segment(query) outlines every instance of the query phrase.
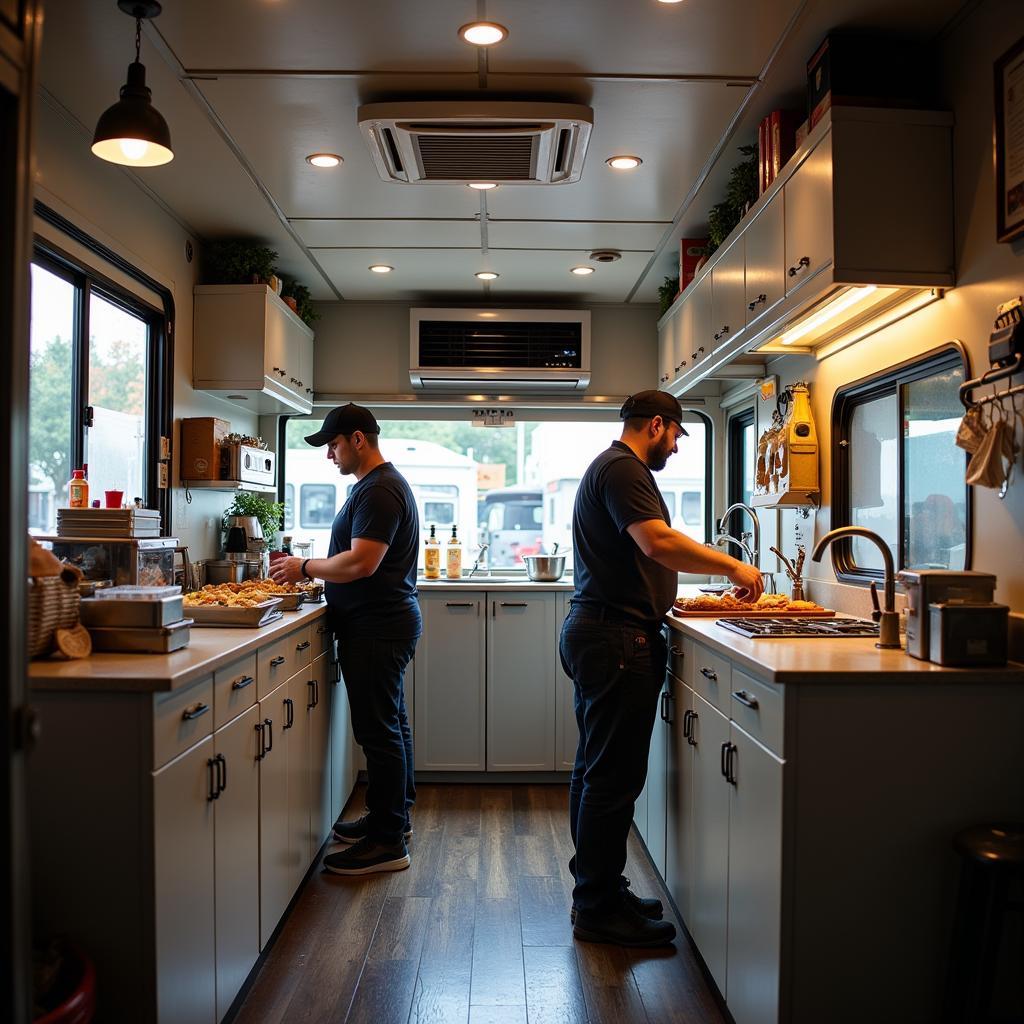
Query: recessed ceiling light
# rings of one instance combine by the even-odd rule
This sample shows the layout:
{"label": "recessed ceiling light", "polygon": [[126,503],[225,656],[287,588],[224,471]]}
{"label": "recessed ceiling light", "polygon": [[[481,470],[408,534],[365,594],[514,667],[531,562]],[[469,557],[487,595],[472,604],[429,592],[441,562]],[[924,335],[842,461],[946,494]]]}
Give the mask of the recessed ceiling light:
{"label": "recessed ceiling light", "polygon": [[475,277],[483,281],[490,281],[498,278],[500,276],[496,272],[488,271],[480,271],[475,274]]}
{"label": "recessed ceiling light", "polygon": [[343,158],[339,155],[328,153],[315,153],[309,155],[305,158],[307,162],[313,166],[320,168],[330,168],[338,166],[343,163]]}
{"label": "recessed ceiling light", "polygon": [[482,191],[491,190],[498,187],[497,183],[489,182],[472,182],[466,184],[472,189]]}
{"label": "recessed ceiling light", "polygon": [[607,164],[614,169],[620,170],[633,169],[639,166],[643,162],[640,157],[633,155],[616,155],[606,160]]}
{"label": "recessed ceiling light", "polygon": [[575,266],[569,271],[573,274],[579,276],[586,276],[594,273],[594,268],[586,266]]}
{"label": "recessed ceiling light", "polygon": [[392,266],[384,264],[373,264],[375,265],[370,265],[368,269],[372,272],[379,274],[384,274],[392,272],[394,268]]}
{"label": "recessed ceiling light", "polygon": [[674,4],[682,2],[682,0],[658,0],[658,2],[665,4]]}
{"label": "recessed ceiling light", "polygon": [[466,24],[460,27],[458,33],[461,38],[474,45],[481,46],[493,45],[502,41],[508,36],[508,30],[502,25],[492,22],[480,21]]}

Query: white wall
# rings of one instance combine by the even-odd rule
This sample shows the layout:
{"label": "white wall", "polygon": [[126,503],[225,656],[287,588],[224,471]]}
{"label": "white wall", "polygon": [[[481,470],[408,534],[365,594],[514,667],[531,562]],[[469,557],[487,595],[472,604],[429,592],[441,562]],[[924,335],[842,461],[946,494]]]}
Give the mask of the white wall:
{"label": "white wall", "polygon": [[36,147],[36,197],[169,289],[175,303],[174,434],[172,441],[172,534],[189,547],[192,559],[216,557],[219,546],[219,524],[221,512],[230,499],[230,492],[198,492],[189,505],[178,483],[177,450],[180,417],[215,416],[230,420],[235,431],[256,433],[257,418],[240,415],[235,406],[191,389],[193,288],[198,262],[187,263],[184,244],[190,239],[196,251],[199,243],[126,172],[91,155],[88,138],[42,98],[38,104]]}

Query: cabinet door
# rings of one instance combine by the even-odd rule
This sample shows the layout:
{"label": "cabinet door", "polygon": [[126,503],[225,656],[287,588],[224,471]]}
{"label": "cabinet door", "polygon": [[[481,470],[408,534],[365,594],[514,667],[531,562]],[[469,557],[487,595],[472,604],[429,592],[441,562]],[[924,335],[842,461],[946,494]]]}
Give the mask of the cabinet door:
{"label": "cabinet door", "polygon": [[659,389],[663,389],[673,379],[673,357],[674,353],[673,340],[674,323],[678,315],[666,323],[659,332],[658,353]]}
{"label": "cabinet door", "polygon": [[291,344],[295,346],[297,351],[291,361],[295,367],[294,373],[297,374],[298,380],[293,386],[304,400],[311,401],[313,396],[314,345],[312,340],[297,333],[291,338]]}
{"label": "cabinet door", "polygon": [[288,756],[287,733],[282,729],[288,719],[288,683],[282,683],[258,704],[262,733],[260,766],[260,805],[259,809],[260,839],[260,949],[264,948],[286,908],[294,889],[294,861],[291,854],[288,796]]}
{"label": "cabinet door", "polygon": [[733,777],[737,780],[731,788],[728,899],[728,956],[727,979],[728,1005],[736,1024],[774,1024],[778,1021],[781,926],[782,821],[783,763],[734,724],[731,728]]}
{"label": "cabinet door", "polygon": [[716,344],[713,336],[712,317],[713,271],[690,286],[687,304],[690,308],[686,322],[687,332],[686,344],[680,358],[687,362],[683,372],[692,367],[694,361],[698,363],[712,352]]}
{"label": "cabinet door", "polygon": [[487,658],[487,769],[491,771],[554,771],[555,723],[555,665],[550,653],[555,643],[556,593],[512,592],[489,595]]}
{"label": "cabinet door", "polygon": [[745,307],[745,256],[744,237],[740,236],[718,260],[711,272],[712,286],[712,313],[711,320],[712,340],[716,348],[722,347],[744,328],[746,322]]}
{"label": "cabinet door", "polygon": [[310,782],[310,756],[312,723],[313,679],[312,666],[306,666],[286,683],[288,698],[292,701],[290,723],[282,726],[282,735],[287,757],[288,834],[289,838],[288,861],[290,867],[291,887],[289,898],[301,882],[311,858],[310,827],[312,812],[312,792]]}
{"label": "cabinet door", "polygon": [[832,262],[833,246],[832,197],[832,140],[829,132],[785,184],[784,195],[786,294],[791,294],[812,276]]}
{"label": "cabinet door", "polygon": [[690,914],[689,898],[692,872],[692,758],[691,747],[684,734],[694,703],[693,691],[670,673],[669,682],[673,696],[673,721],[669,732],[665,883],[684,921],[688,921]]}
{"label": "cabinet door", "polygon": [[727,945],[726,941],[729,856],[729,811],[730,787],[722,772],[722,749],[729,741],[729,720],[696,693],[694,700],[695,717],[691,727],[695,743],[692,747],[693,869],[688,928],[720,990],[728,997],[726,986]]}
{"label": "cabinet door", "polygon": [[[351,794],[354,783],[354,739],[352,735],[347,690],[336,661],[331,661],[329,667],[331,679],[330,686],[332,692],[330,712],[331,782],[331,824],[340,816]],[[406,673],[407,681],[412,671],[411,665]]]}
{"label": "cabinet door", "polygon": [[579,737],[575,713],[574,687],[572,679],[564,672],[558,652],[558,646],[562,625],[568,612],[570,594],[566,593],[555,594],[557,611],[555,638],[554,642],[555,672],[557,692],[556,717],[556,745],[555,770],[571,771],[574,766]]}
{"label": "cabinet door", "polygon": [[667,758],[671,711],[671,700],[667,682],[659,699],[659,706],[653,728],[650,747],[646,788],[647,794],[647,829],[646,844],[651,857],[660,875],[664,878],[665,870],[667,808]]}
{"label": "cabinet door", "polygon": [[213,737],[209,736],[153,774],[155,922],[157,1017],[161,1024],[191,1024],[215,1021],[216,1007],[215,976],[214,864]]}
{"label": "cabinet door", "polygon": [[415,653],[415,763],[418,770],[482,771],[486,769],[485,749],[485,595],[480,592],[436,592],[419,596],[424,629]]}
{"label": "cabinet door", "polygon": [[334,819],[331,815],[331,754],[330,745],[331,711],[330,704],[333,694],[328,678],[328,656],[322,655],[314,660],[312,668],[312,678],[315,684],[313,696],[315,703],[308,713],[310,718],[309,739],[310,826],[309,833],[309,853],[304,870],[319,850],[332,826]]}
{"label": "cabinet door", "polygon": [[222,789],[215,802],[216,974],[217,1021],[223,1018],[259,955],[260,947],[259,920],[259,751],[256,724],[259,720],[259,709],[256,705],[214,733],[214,753],[221,758]]}
{"label": "cabinet door", "polygon": [[779,191],[758,215],[745,234],[745,278],[746,322],[751,325],[779,303],[786,293],[785,236],[784,212],[785,200],[784,191]]}

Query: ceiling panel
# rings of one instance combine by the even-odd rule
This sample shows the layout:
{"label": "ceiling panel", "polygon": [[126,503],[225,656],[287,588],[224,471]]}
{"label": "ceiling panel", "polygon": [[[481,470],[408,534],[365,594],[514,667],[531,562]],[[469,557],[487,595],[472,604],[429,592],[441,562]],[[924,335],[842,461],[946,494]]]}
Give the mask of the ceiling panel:
{"label": "ceiling panel", "polygon": [[599,267],[591,277],[578,278],[569,273],[569,268],[579,262],[580,254],[574,251],[492,251],[483,257],[478,250],[450,250],[440,255],[431,250],[374,250],[374,260],[395,266],[393,274],[379,275],[368,273],[366,253],[360,250],[315,250],[317,257],[346,298],[356,300],[388,299],[399,300],[433,299],[448,295],[487,303],[487,295],[482,284],[474,279],[474,272],[483,269],[496,270],[501,276],[488,287],[491,301],[516,300],[531,297],[539,301],[578,302],[621,302],[628,292],[648,257],[647,253],[626,254],[617,263]]}
{"label": "ceiling panel", "polygon": [[453,247],[479,247],[481,239],[479,220],[453,221],[438,220],[366,219],[332,219],[328,220],[295,220],[292,224],[309,247],[365,247],[369,246],[446,248]]}
{"label": "ceiling panel", "polygon": [[578,221],[504,221],[488,219],[488,240],[492,248],[578,249],[586,252],[600,248],[610,248],[622,250],[653,250],[671,222],[639,223],[615,222],[609,223]]}

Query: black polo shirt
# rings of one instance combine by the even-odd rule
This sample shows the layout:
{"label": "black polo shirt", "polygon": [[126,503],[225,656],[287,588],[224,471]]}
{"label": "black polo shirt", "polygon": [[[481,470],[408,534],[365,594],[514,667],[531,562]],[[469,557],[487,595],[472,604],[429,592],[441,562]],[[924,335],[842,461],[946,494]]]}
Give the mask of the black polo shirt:
{"label": "black polo shirt", "polygon": [[635,522],[658,519],[670,524],[670,515],[650,469],[627,445],[617,440],[594,460],[583,475],[574,504],[573,527],[575,582],[573,605],[605,610],[615,616],[654,626],[671,608],[677,592],[677,574],[644,555],[626,529]]}
{"label": "black polo shirt", "polygon": [[421,634],[422,624],[417,598],[416,582],[419,536],[419,524],[415,499],[407,481],[389,461],[375,468],[355,484],[346,502],[334,520],[328,557],[351,549],[354,537],[385,542],[389,546],[380,565],[371,576],[347,583],[325,583],[325,592],[333,628],[342,636],[398,639],[413,638]]}

